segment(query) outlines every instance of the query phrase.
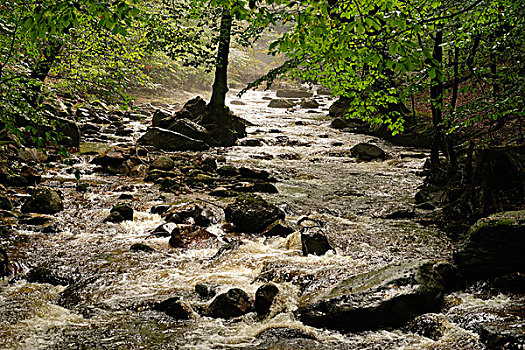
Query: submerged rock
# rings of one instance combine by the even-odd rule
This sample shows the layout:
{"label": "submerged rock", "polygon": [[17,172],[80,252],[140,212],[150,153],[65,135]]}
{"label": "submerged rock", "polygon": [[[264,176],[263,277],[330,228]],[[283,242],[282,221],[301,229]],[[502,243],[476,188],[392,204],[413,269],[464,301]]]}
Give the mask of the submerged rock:
{"label": "submerged rock", "polygon": [[298,311],[301,321],[310,326],[350,331],[368,330],[401,325],[416,315],[439,310],[442,305],[445,288],[442,277],[436,272],[432,262],[416,260],[403,263],[389,265],[378,270],[354,276],[338,284],[331,292],[319,296],[309,295],[302,298]]}
{"label": "submerged rock", "polygon": [[30,198],[24,203],[21,209],[22,213],[32,213],[49,214],[53,214],[62,211],[64,207],[61,194],[59,191],[48,188],[36,188],[34,192]]}
{"label": "submerged rock", "polygon": [[246,292],[238,288],[232,288],[227,292],[217,296],[208,307],[207,312],[208,316],[216,318],[223,318],[227,319],[241,316],[251,311],[252,305],[252,301]]}
{"label": "submerged rock", "polygon": [[525,272],[525,210],[518,211],[502,212],[477,221],[470,229],[466,237],[458,249],[454,252],[454,261],[466,279],[472,280],[500,276],[515,272]]}
{"label": "submerged rock", "polygon": [[145,244],[141,243],[135,243],[130,247],[130,251],[137,252],[145,252],[149,253],[157,251],[155,249]]}
{"label": "submerged rock", "polygon": [[55,268],[47,266],[39,266],[32,269],[28,272],[26,276],[26,280],[31,283],[47,283],[55,286],[59,285],[66,286],[75,283],[75,278],[60,270],[55,267]]}
{"label": "submerged rock", "polygon": [[168,130],[155,127],[150,127],[147,131],[138,141],[140,144],[153,146],[161,150],[171,151],[194,150],[205,150],[209,149],[209,146],[201,140],[196,140],[181,134]]}
{"label": "submerged rock", "polygon": [[275,298],[279,291],[276,285],[270,284],[265,284],[258,288],[255,295],[255,311],[260,315],[264,315],[268,314]]}
{"label": "submerged rock", "polygon": [[361,160],[368,161],[378,159],[384,160],[386,155],[384,151],[378,147],[374,145],[367,143],[360,143],[351,148],[351,152],[353,156]]}
{"label": "submerged rock", "polygon": [[234,203],[229,205],[224,209],[226,220],[234,225],[236,230],[243,232],[260,233],[264,231],[270,224],[280,219],[284,219],[285,215],[283,211],[274,205],[269,203],[259,196],[252,194],[243,196],[239,196]]}
{"label": "submerged rock", "polygon": [[327,345],[323,345],[313,334],[308,332],[304,329],[296,328],[285,326],[278,326],[276,327],[266,328],[256,335],[256,337],[260,345],[255,347],[250,347],[251,350],[275,349],[284,350],[308,349],[325,350],[332,350],[334,346]]}

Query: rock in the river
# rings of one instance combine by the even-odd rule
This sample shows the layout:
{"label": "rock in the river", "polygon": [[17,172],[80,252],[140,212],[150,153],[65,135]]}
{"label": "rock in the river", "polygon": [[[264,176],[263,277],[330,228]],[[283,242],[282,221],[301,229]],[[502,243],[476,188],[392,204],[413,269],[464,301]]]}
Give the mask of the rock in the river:
{"label": "rock in the river", "polygon": [[518,272],[498,277],[494,280],[494,286],[502,291],[519,294],[525,294],[525,274]]}
{"label": "rock in the river", "polygon": [[111,209],[110,214],[104,221],[105,222],[111,222],[116,223],[128,220],[133,220],[133,209],[130,204],[122,203],[116,205]]}
{"label": "rock in the river", "polygon": [[384,160],[386,155],[384,151],[378,147],[374,145],[367,143],[360,143],[351,148],[351,152],[353,156],[361,160],[368,161],[378,159]]}
{"label": "rock in the river", "polygon": [[216,290],[218,286],[214,284],[202,283],[197,283],[199,284],[195,285],[195,290],[198,295],[205,299],[209,299],[215,296],[217,292],[216,291]]}
{"label": "rock in the river", "polygon": [[515,272],[525,272],[525,210],[516,211],[501,212],[479,220],[471,227],[465,239],[454,254],[454,261],[465,278],[472,280],[500,276]]}
{"label": "rock in the river", "polygon": [[264,230],[263,235],[269,237],[278,236],[282,237],[286,237],[295,231],[285,223],[284,220],[278,220],[271,224],[270,224],[266,230]]}
{"label": "rock in the river", "polygon": [[171,151],[194,150],[205,150],[209,149],[209,146],[201,140],[196,140],[175,132],[155,127],[150,127],[147,131],[138,141],[141,144],[153,146],[161,150]]}
{"label": "rock in the river", "polygon": [[329,243],[327,238],[320,227],[314,227],[303,227],[301,230],[301,242],[302,252],[304,256],[311,254],[320,256],[325,254],[329,251],[335,251],[333,247]]}
{"label": "rock in the river", "polygon": [[284,90],[279,90],[275,93],[277,97],[288,98],[308,98],[313,96],[313,92],[307,90],[293,89],[282,89]]}
{"label": "rock in the river", "polygon": [[204,100],[199,96],[187,101],[184,106],[183,109],[188,111],[191,117],[190,119],[195,122],[201,119],[205,113],[206,111],[206,101]]}
{"label": "rock in the river", "polygon": [[130,159],[130,153],[128,149],[119,147],[113,147],[106,151],[101,154],[92,160],[92,163],[99,165],[103,168],[105,172],[115,175],[116,174],[120,174],[125,175],[129,173],[131,169],[134,164],[127,161]]}
{"label": "rock in the river", "polygon": [[273,108],[293,108],[295,105],[295,103],[288,100],[282,99],[275,99],[271,100],[268,106],[268,107]]}
{"label": "rock in the river", "polygon": [[227,292],[219,295],[212,301],[207,310],[207,315],[211,317],[228,319],[241,316],[251,311],[252,307],[252,301],[246,292],[238,288],[232,288]]}
{"label": "rock in the river", "polygon": [[255,147],[259,147],[264,145],[263,141],[261,139],[251,138],[245,138],[247,139],[240,140],[239,144],[241,145],[239,146]]}
{"label": "rock in the river", "polygon": [[496,323],[483,326],[480,332],[480,341],[487,346],[487,349],[504,350],[508,349],[517,350],[525,349],[525,325],[522,320],[517,319],[517,322],[509,322],[501,324]]}
{"label": "rock in the river", "polygon": [[141,243],[135,243],[130,247],[130,251],[137,252],[145,252],[149,253],[157,251],[155,249],[145,244]]}
{"label": "rock in the river", "polygon": [[165,312],[169,316],[177,320],[186,320],[190,319],[193,312],[190,306],[178,297],[172,297],[155,305],[154,309],[158,311]]}
{"label": "rock in the river", "polygon": [[150,164],[150,169],[156,169],[165,171],[169,171],[173,169],[175,166],[175,162],[170,158],[166,156],[161,156],[156,159]]}
{"label": "rock in the river", "polygon": [[34,192],[30,198],[24,203],[21,209],[22,213],[32,213],[49,214],[53,214],[62,211],[64,207],[61,193],[57,190],[41,187],[43,188],[36,188]]}
{"label": "rock in the river", "polygon": [[0,195],[0,210],[7,210],[9,211],[13,209],[13,205],[11,201],[8,197],[4,195]]}
{"label": "rock in the river", "polygon": [[435,271],[433,262],[415,260],[389,265],[378,270],[354,276],[338,284],[331,292],[317,296],[313,295],[307,295],[301,299],[298,313],[302,322],[310,326],[350,331],[368,330],[401,325],[413,317],[420,314],[437,311],[442,306],[445,289],[442,277]]}
{"label": "rock in the river", "polygon": [[267,315],[270,311],[270,309],[275,298],[279,291],[279,289],[273,284],[265,284],[258,288],[255,295],[255,311],[260,315]]}
{"label": "rock in the river", "polygon": [[334,118],[342,118],[344,121],[345,115],[348,111],[350,104],[351,100],[348,98],[344,97],[340,97],[338,100],[333,103],[332,104],[329,109],[329,115]]}
{"label": "rock in the river", "polygon": [[187,204],[187,205],[175,207],[165,212],[163,215],[166,221],[178,224],[188,223],[190,224],[194,223],[199,226],[206,227],[210,225],[214,218],[213,213],[209,209],[201,207],[195,204]]}
{"label": "rock in the river", "polygon": [[183,135],[195,140],[200,140],[205,142],[208,138],[208,134],[206,129],[198,124],[186,118],[178,119],[173,122],[173,123],[169,125],[168,129],[172,131]]}
{"label": "rock in the river", "polygon": [[171,231],[171,236],[169,240],[169,245],[175,248],[182,248],[187,247],[192,244],[213,238],[217,237],[205,229],[194,225],[178,225]]}
{"label": "rock in the river", "polygon": [[272,223],[280,219],[284,219],[285,215],[283,211],[274,205],[269,203],[259,196],[250,193],[249,195],[239,196],[234,203],[227,206],[224,211],[225,213],[226,220],[234,225],[236,230],[243,232],[261,233]]}
{"label": "rock in the river", "polygon": [[305,99],[307,100],[303,100],[300,105],[303,108],[318,108],[320,105],[316,100],[312,99]]}

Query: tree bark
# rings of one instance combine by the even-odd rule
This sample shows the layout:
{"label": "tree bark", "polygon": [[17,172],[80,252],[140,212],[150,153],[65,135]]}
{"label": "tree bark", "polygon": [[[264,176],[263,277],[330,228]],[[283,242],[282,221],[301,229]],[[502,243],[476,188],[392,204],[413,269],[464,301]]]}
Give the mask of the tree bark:
{"label": "tree bark", "polygon": [[225,110],[225,98],[228,91],[227,74],[229,52],[230,50],[230,42],[232,22],[232,17],[229,8],[224,8],[222,12],[220,31],[214,81],[213,86],[211,99],[208,108],[210,112],[210,122],[216,124],[220,124],[224,123],[227,114]]}
{"label": "tree bark", "polygon": [[443,89],[443,85],[441,73],[441,68],[443,57],[443,51],[441,45],[442,45],[443,35],[442,31],[437,31],[434,42],[433,58],[436,63],[436,75],[431,81],[430,95],[432,115],[434,130],[434,138],[431,153],[431,166],[435,167],[439,166],[439,150],[442,143],[443,136],[442,123]]}

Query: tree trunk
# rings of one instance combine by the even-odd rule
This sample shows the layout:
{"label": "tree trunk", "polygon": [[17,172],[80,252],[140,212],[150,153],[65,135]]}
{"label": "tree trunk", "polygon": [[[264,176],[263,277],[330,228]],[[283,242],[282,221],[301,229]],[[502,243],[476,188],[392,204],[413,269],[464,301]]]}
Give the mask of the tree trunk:
{"label": "tree trunk", "polygon": [[443,136],[442,123],[443,89],[443,85],[441,73],[441,68],[443,57],[442,45],[443,35],[442,31],[438,31],[436,34],[434,44],[433,58],[436,62],[436,74],[431,83],[430,94],[432,115],[434,130],[434,138],[431,153],[431,166],[435,168],[439,166],[439,150],[442,143]]}
{"label": "tree trunk", "polygon": [[228,59],[230,47],[230,41],[232,22],[232,17],[229,8],[224,8],[222,12],[220,32],[214,81],[212,90],[212,94],[208,109],[210,113],[208,122],[215,124],[223,125],[228,122],[227,118],[228,114],[225,110],[225,98],[228,91],[227,77]]}

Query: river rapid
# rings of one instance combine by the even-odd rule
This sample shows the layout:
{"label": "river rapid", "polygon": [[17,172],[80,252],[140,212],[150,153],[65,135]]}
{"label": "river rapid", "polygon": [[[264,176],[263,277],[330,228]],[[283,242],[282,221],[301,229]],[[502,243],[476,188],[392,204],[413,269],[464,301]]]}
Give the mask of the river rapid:
{"label": "river rapid", "polygon": [[[63,302],[65,286],[28,282],[23,278],[4,279],[0,286],[0,348],[9,349],[485,349],[476,332],[481,325],[502,317],[518,303],[509,296],[471,291],[457,292],[446,297],[446,309],[434,316],[442,321],[443,335],[436,340],[402,329],[344,333],[305,326],[293,316],[299,297],[307,293],[328,289],[349,276],[373,270],[390,263],[412,259],[451,260],[453,244],[435,225],[424,226],[414,219],[386,219],[385,215],[398,210],[413,210],[415,192],[423,179],[416,174],[422,169],[426,151],[393,146],[387,142],[370,136],[347,133],[331,129],[327,110],[332,101],[327,96],[315,96],[322,107],[312,110],[297,108],[293,110],[268,108],[268,100],[275,92],[248,92],[241,100],[231,94],[228,101],[244,101],[230,106],[236,114],[249,121],[248,138],[262,141],[261,145],[213,149],[204,153],[226,164],[268,170],[277,181],[278,194],[261,194],[264,198],[283,209],[290,224],[294,226],[301,217],[308,216],[323,223],[323,231],[337,251],[323,256],[302,256],[296,233],[286,238],[235,234],[244,244],[216,254],[233,236],[222,229],[223,209],[233,199],[219,199],[197,191],[178,195],[161,191],[157,186],[134,177],[104,175],[93,170],[91,150],[100,151],[113,145],[133,145],[151,121],[148,115],[141,121],[124,120],[124,124],[134,131],[127,137],[113,137],[106,143],[83,142],[80,153],[72,156],[73,165],[46,164],[43,185],[60,189],[64,195],[65,210],[55,215],[56,232],[44,233],[23,225],[16,225],[17,248],[9,251],[21,277],[32,267],[46,265],[79,281],[71,301]],[[234,287],[242,289],[253,297],[257,288],[271,279],[280,288],[269,315],[263,319],[253,313],[231,320],[215,319],[194,313],[190,321],[176,321],[165,314],[151,309],[152,304],[177,295],[198,311],[210,304],[194,291],[197,283],[215,285],[219,293]],[[150,213],[151,206],[192,202],[208,208],[217,218],[208,230],[219,237],[187,248],[171,248],[167,238],[151,236],[150,231],[164,222],[160,215]],[[131,195],[135,220],[119,223],[103,223],[104,219],[122,194]],[[386,161],[362,162],[351,156],[348,149],[360,142],[374,143],[387,153]],[[89,192],[77,192],[72,168],[82,173],[81,181],[90,184]],[[150,253],[129,251],[133,243],[145,243],[156,250]],[[28,196],[21,191],[13,195],[21,202]]]}

